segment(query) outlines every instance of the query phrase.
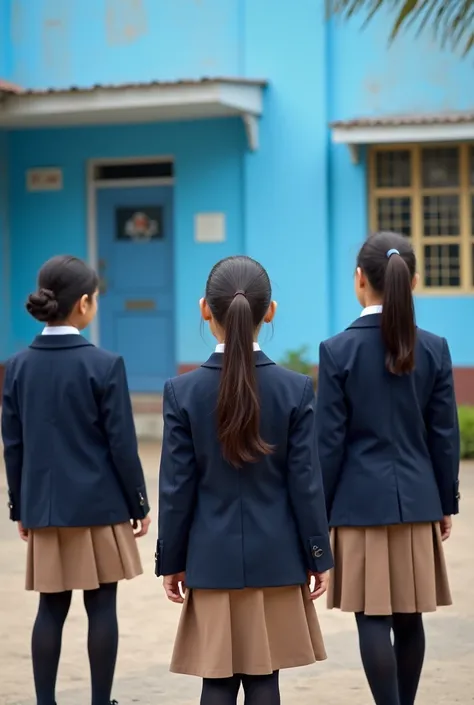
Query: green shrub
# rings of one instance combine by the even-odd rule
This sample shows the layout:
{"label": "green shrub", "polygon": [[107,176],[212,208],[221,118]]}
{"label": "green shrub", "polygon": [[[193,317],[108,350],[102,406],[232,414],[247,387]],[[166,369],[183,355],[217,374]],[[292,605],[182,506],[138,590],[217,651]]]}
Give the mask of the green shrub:
{"label": "green shrub", "polygon": [[291,350],[287,352],[284,358],[280,363],[282,366],[299,373],[304,374],[312,378],[314,387],[316,390],[317,382],[317,376],[315,367],[309,359],[309,346],[303,346],[300,348],[295,350]]}
{"label": "green shrub", "polygon": [[474,459],[474,407],[460,406],[458,409],[458,414],[460,431],[461,445],[461,458],[466,459]]}

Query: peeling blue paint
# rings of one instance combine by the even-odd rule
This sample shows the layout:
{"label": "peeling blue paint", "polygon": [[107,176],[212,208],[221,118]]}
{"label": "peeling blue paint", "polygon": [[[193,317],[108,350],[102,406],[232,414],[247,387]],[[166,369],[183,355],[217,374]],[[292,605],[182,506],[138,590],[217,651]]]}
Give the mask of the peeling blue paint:
{"label": "peeling blue paint", "polygon": [[356,17],[346,23],[333,20],[329,26],[332,49],[328,69],[333,88],[330,110],[331,118],[341,120],[362,116],[467,109],[474,107],[474,69],[472,57],[463,59],[457,54],[448,50],[441,50],[438,43],[433,40],[428,30],[417,38],[414,31],[402,33],[390,47],[387,39],[393,18],[388,12],[377,17],[364,30],[360,30],[361,18]]}
{"label": "peeling blue paint", "polygon": [[180,78],[196,78],[209,75],[235,76],[239,73],[240,34],[239,27],[240,0],[230,0],[116,0],[37,0],[28,4],[28,12],[24,12],[26,0],[7,0],[17,7],[17,31],[13,41],[12,80],[28,88],[62,87],[158,80],[174,80]]}

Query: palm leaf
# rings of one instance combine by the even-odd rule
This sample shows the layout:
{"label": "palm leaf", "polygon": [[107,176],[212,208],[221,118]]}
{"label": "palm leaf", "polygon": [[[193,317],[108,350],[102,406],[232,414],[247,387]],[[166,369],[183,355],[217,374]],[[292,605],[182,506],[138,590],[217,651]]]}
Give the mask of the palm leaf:
{"label": "palm leaf", "polygon": [[474,49],[474,0],[326,0],[326,7],[329,16],[336,15],[341,15],[344,19],[348,19],[359,14],[364,16],[363,27],[381,10],[386,9],[393,12],[395,17],[393,26],[388,39],[392,41],[404,28],[415,27],[418,34],[429,30],[442,47],[449,46],[453,49],[461,48],[464,56]]}
{"label": "palm leaf", "polygon": [[420,11],[417,7],[418,3],[418,0],[405,0],[393,27],[391,35],[392,40],[396,36],[402,26],[408,18],[413,17],[413,15]]}

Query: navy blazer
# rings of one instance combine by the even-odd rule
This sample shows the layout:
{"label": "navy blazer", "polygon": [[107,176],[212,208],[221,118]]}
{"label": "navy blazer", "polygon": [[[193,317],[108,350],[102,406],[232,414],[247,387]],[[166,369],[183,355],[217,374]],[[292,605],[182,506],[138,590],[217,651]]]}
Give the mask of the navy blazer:
{"label": "navy blazer", "polygon": [[21,520],[25,528],[36,529],[50,526],[65,527],[108,525],[144,518],[149,510],[143,473],[138,453],[130,399],[123,360],[118,356],[95,347],[80,335],[39,335],[29,348],[16,355],[7,362],[3,393],[2,432],[12,520]]}
{"label": "navy blazer", "polygon": [[186,571],[186,583],[189,588],[231,589],[293,585],[306,583],[308,571],[323,572],[332,566],[323,489],[316,449],[315,404],[312,382],[309,378],[279,367],[259,351],[254,354],[261,404],[261,433],[264,440],[274,446],[274,453],[240,469],[234,468],[224,460],[218,439],[215,413],[223,355],[215,352],[201,368],[167,382],[164,391],[164,433],[159,485],[159,534],[156,556],[156,575],[166,575]]}
{"label": "navy blazer", "polygon": [[380,330],[380,313],[359,318],[345,331],[321,344],[317,401],[318,447],[331,526],[364,526],[387,525],[408,522],[431,522],[458,512],[460,447],[457,415],[450,354],[446,340],[418,328],[415,355],[415,369],[411,374],[398,376],[388,372],[385,366],[385,352]]}

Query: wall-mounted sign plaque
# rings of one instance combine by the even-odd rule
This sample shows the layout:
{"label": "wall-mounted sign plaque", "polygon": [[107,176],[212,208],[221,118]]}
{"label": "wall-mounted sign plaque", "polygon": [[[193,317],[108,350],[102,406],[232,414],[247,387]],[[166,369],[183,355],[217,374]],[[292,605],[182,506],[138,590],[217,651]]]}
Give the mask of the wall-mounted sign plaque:
{"label": "wall-mounted sign plaque", "polygon": [[36,169],[28,169],[26,175],[26,189],[31,192],[44,191],[58,191],[63,189],[63,177],[62,170],[58,168],[38,168]]}

